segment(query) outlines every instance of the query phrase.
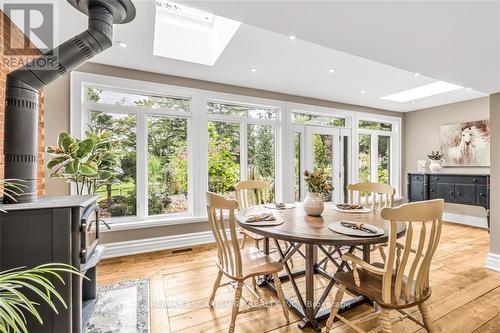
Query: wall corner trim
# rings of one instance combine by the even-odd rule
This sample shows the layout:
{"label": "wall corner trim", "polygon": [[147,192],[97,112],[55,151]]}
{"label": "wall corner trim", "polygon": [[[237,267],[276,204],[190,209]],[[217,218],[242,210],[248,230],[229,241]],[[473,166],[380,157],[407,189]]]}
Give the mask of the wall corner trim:
{"label": "wall corner trim", "polygon": [[103,257],[103,259],[131,255],[166,250],[193,246],[211,243],[215,242],[213,235],[211,231],[203,231],[205,232],[200,232],[176,235],[143,239],[119,242],[108,243],[103,245],[106,247]]}
{"label": "wall corner trim", "polygon": [[489,252],[487,255],[486,262],[486,268],[495,271],[500,272],[500,255]]}

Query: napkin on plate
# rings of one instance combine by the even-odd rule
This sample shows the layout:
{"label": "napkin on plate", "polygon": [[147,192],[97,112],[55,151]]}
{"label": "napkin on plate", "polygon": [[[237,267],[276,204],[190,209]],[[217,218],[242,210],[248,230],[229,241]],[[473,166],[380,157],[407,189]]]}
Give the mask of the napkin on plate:
{"label": "napkin on plate", "polygon": [[273,214],[269,213],[260,213],[262,214],[257,214],[246,216],[244,221],[248,223],[263,221],[272,221],[276,220],[276,218]]}

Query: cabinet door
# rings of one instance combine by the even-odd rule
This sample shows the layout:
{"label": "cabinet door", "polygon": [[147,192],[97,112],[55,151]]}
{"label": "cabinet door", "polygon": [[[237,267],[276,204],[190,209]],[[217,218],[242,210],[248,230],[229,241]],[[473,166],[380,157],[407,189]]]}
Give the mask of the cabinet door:
{"label": "cabinet door", "polygon": [[455,186],[454,184],[442,183],[436,183],[435,187],[436,197],[437,198],[441,198],[448,202],[454,202],[455,200]]}
{"label": "cabinet door", "polygon": [[478,204],[483,205],[481,206],[486,206],[488,202],[488,195],[487,186],[485,185],[478,185],[477,188],[477,200]]}
{"label": "cabinet door", "polygon": [[468,184],[456,184],[455,187],[455,201],[458,203],[466,203],[475,204],[476,202],[476,185]]}
{"label": "cabinet door", "polygon": [[420,201],[424,200],[424,183],[422,182],[412,182],[410,188],[410,201]]}

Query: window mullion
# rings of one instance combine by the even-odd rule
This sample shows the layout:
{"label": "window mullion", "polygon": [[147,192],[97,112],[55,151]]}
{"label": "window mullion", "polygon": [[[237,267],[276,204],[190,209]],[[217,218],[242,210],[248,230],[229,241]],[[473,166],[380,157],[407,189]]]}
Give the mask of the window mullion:
{"label": "window mullion", "polygon": [[209,138],[208,131],[207,108],[206,99],[203,95],[192,100],[192,112],[195,116],[191,120],[191,130],[188,134],[188,142],[190,142],[190,152],[192,152],[189,158],[189,164],[191,168],[190,176],[193,176],[190,180],[191,184],[190,186],[193,190],[191,194],[193,202],[193,209],[192,211],[194,216],[201,216],[206,215],[206,193],[208,190],[208,158]]}
{"label": "window mullion", "polygon": [[148,132],[147,124],[148,122],[147,115],[143,113],[137,113],[137,134],[136,138],[137,146],[137,168],[136,172],[137,176],[137,216],[139,219],[143,219],[147,217],[148,207],[148,157],[148,142],[147,144]]}
{"label": "window mullion", "polygon": [[245,121],[241,121],[240,124],[240,180],[246,180],[248,179],[248,175],[247,171],[248,167],[248,145],[247,138],[248,140],[247,129],[247,124]]}
{"label": "window mullion", "polygon": [[378,181],[378,135],[373,133],[371,135],[371,155],[370,153],[371,159],[371,181],[377,183]]}

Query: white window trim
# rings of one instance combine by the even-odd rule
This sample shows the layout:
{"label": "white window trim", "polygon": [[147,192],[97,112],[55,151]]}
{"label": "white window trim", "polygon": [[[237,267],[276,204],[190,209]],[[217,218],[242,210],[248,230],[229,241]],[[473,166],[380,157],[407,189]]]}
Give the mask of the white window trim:
{"label": "white window trim", "polygon": [[[358,129],[358,120],[365,120],[389,122],[394,125],[392,132],[384,132],[380,134],[392,136],[391,153],[391,177],[398,194],[402,193],[401,154],[401,118],[297,103],[224,93],[185,87],[79,72],[72,72],[70,94],[70,132],[79,138],[84,134],[89,108],[98,111],[121,113],[129,113],[139,108],[131,106],[110,105],[87,102],[83,87],[87,85],[97,86],[109,89],[145,95],[151,94],[161,96],[187,98],[191,100],[189,112],[161,109],[145,109],[143,115],[136,121],[147,121],[147,115],[161,115],[188,118],[188,194],[189,210],[187,214],[171,214],[146,217],[147,208],[142,205],[147,202],[147,158],[141,157],[146,162],[138,166],[138,216],[130,217],[114,218],[110,220],[114,231],[118,230],[201,222],[207,221],[205,197],[208,183],[208,133],[206,129],[208,121],[231,121],[240,123],[240,136],[246,134],[247,124],[263,124],[275,126],[276,144],[275,174],[276,178],[276,200],[294,201],[294,182],[289,181],[294,178],[293,132],[300,128],[304,134],[304,125],[292,123],[291,112],[298,112],[346,119],[345,127],[340,127],[344,133],[349,132],[351,137],[351,153],[349,180],[355,182],[358,178],[358,134],[365,131]],[[207,101],[212,101],[277,108],[277,119],[268,120],[213,114],[207,114]],[[138,154],[147,155],[147,138],[145,133],[137,133]],[[246,178],[246,150],[241,147],[242,154],[241,163],[241,180]],[[144,182],[140,185],[143,193],[139,193],[139,182]]]}
{"label": "white window trim", "polygon": [[[395,196],[398,200],[402,199],[402,190],[401,186],[402,182],[402,172],[401,168],[402,164],[401,159],[402,154],[401,150],[402,136],[402,122],[400,118],[382,115],[378,115],[366,113],[358,113],[355,122],[355,128],[357,132],[353,139],[353,148],[357,157],[359,154],[359,134],[367,134],[371,136],[371,165],[370,163],[371,169],[370,173],[371,181],[377,181],[378,173],[378,140],[379,136],[386,136],[391,138],[390,153],[390,185],[396,188],[396,192]],[[359,129],[359,121],[363,121],[361,120],[388,123],[392,125],[392,131],[383,131],[364,129]],[[353,170],[355,174],[355,179],[359,179],[359,159],[357,159],[355,169]]]}

